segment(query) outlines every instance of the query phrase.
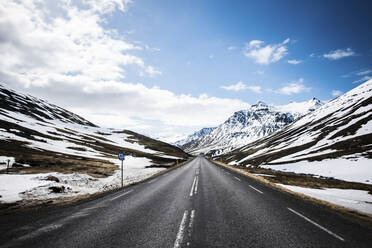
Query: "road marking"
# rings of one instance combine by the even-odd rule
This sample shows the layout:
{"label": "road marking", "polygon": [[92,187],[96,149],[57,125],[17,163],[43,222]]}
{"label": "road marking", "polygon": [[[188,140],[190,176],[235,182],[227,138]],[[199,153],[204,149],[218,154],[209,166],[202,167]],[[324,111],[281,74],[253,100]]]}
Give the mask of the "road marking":
{"label": "road marking", "polygon": [[195,183],[196,181],[196,177],[195,177],[192,185],[190,193],[190,197],[192,197]]}
{"label": "road marking", "polygon": [[263,192],[250,185],[248,186],[250,187],[256,191],[262,194],[263,194]]}
{"label": "road marking", "polygon": [[34,238],[44,233],[50,232],[59,228],[63,226],[62,224],[51,224],[46,226],[45,226],[36,230],[17,239],[18,240],[20,241],[28,239]]}
{"label": "road marking", "polygon": [[[191,228],[192,230],[195,214],[195,210],[192,210],[191,212],[189,226],[189,231],[190,231]],[[191,236],[190,232],[189,232],[190,236]]]}
{"label": "road marking", "polygon": [[192,210],[190,215],[190,219],[188,227],[188,230],[189,242],[187,242],[187,246],[190,246],[191,244],[191,240],[193,229],[194,220],[195,214],[195,210]]}
{"label": "road marking", "polygon": [[181,247],[182,242],[184,235],[184,234],[186,223],[188,212],[186,209],[185,211],[182,218],[179,228],[176,238],[175,242],[174,243],[174,248]]}
{"label": "road marking", "polygon": [[196,177],[196,181],[194,189],[194,194],[197,194],[198,186],[198,177]]}
{"label": "road marking", "polygon": [[227,174],[231,174],[230,173],[226,171]]}
{"label": "road marking", "polygon": [[134,190],[130,190],[126,192],[115,197],[109,200],[112,201],[123,196],[128,194],[132,192]]}
{"label": "road marking", "polygon": [[324,231],[336,238],[344,242],[345,240],[343,238],[327,229],[324,227],[315,222],[303,215],[288,207],[287,208],[288,210],[302,218],[319,228]]}
{"label": "road marking", "polygon": [[240,181],[241,181],[241,179],[237,177],[234,176],[234,178]]}
{"label": "road marking", "polygon": [[157,181],[157,179],[152,179],[154,180],[150,180],[149,182],[146,183],[151,183]]}

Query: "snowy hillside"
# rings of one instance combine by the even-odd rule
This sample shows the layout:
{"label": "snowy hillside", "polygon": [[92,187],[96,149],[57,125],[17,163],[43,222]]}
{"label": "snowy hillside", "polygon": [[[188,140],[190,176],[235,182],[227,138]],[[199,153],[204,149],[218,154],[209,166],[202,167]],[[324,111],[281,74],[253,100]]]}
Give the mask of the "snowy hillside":
{"label": "snowy hillside", "polygon": [[222,154],[266,136],[282,128],[286,125],[293,122],[297,118],[323,104],[315,98],[305,103],[297,103],[293,102],[287,105],[278,107],[274,106],[269,106],[263,102],[259,102],[248,109],[236,112],[226,121],[211,131],[211,132],[181,146],[186,151],[195,154],[202,153],[206,153],[213,156]]}
{"label": "snowy hillside", "polygon": [[[96,178],[112,178],[115,184],[119,162],[116,155],[120,150],[129,156],[125,164],[128,176],[133,178],[126,178],[130,181],[141,176],[153,174],[162,169],[175,165],[177,160],[184,160],[189,156],[179,148],[127,130],[117,130],[98,127],[85,119],[62,108],[31,96],[18,93],[0,84],[0,182],[12,181],[13,175],[36,174],[41,177],[40,173],[46,175],[60,173],[62,178],[73,173],[78,173],[79,177]],[[7,191],[4,184],[0,184],[0,201],[6,201]],[[8,175],[4,175],[9,160],[11,168]],[[139,166],[138,161],[143,161]],[[34,176],[29,175],[26,179]]]}
{"label": "snowy hillside", "polygon": [[178,141],[174,143],[176,145],[180,147],[181,147],[185,144],[201,138],[213,131],[217,127],[212,127],[208,128],[203,128],[200,130],[188,136],[184,139]]}
{"label": "snowy hillside", "polygon": [[308,113],[313,111],[323,105],[324,105],[325,102],[320,100],[316,98],[312,98],[311,100],[303,102],[297,102],[291,101],[289,104],[285,105],[273,106],[277,111],[284,112],[288,112],[292,114],[295,118],[296,119]]}
{"label": "snowy hillside", "polygon": [[294,123],[275,133],[224,155],[220,158],[231,164],[268,168],[290,172],[311,174],[351,181],[367,183],[372,184],[372,108],[372,79],[341,96],[329,102],[303,117]]}

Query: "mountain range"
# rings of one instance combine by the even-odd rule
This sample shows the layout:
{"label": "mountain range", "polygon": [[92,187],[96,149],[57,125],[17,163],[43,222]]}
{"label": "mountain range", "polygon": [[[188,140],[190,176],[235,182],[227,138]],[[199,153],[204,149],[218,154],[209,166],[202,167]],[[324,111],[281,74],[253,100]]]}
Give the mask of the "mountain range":
{"label": "mountain range", "polygon": [[213,156],[220,155],[239,147],[255,141],[272,133],[295,121],[302,116],[310,112],[323,105],[323,102],[315,98],[302,103],[292,102],[290,104],[281,106],[272,106],[260,101],[250,107],[250,108],[236,112],[223,123],[217,127],[211,128],[204,128],[186,138],[174,143],[186,151],[193,154],[204,153]]}
{"label": "mountain range", "polygon": [[292,172],[336,177],[345,180],[372,183],[372,178],[370,177],[372,150],[372,79],[316,109],[296,121],[273,133],[223,155],[218,158],[232,165],[239,165],[249,167],[260,167]]}

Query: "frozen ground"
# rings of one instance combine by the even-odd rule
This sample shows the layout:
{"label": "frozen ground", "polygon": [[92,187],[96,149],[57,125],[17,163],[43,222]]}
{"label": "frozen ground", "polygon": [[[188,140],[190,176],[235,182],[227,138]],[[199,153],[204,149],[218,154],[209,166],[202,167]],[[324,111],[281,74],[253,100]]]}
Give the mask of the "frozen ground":
{"label": "frozen ground", "polygon": [[264,165],[260,167],[279,171],[299,173],[310,174],[317,176],[331,177],[342,180],[347,181],[364,183],[368,184],[372,184],[372,166],[371,159],[363,158],[364,157],[354,158],[343,157],[336,159],[328,159],[320,161],[316,161],[312,162],[304,161],[279,165]]}
{"label": "frozen ground", "polygon": [[306,188],[297,186],[293,186],[281,184],[277,184],[292,191],[304,194],[311,197],[328,202],[351,209],[364,213],[372,215],[372,195],[368,194],[368,191],[347,189],[324,188],[322,189]]}
{"label": "frozen ground", "polygon": [[[36,174],[27,174],[23,175],[17,174],[4,174],[0,175],[0,202],[5,203],[9,203],[24,200],[43,200],[62,197],[68,197],[87,194],[91,194],[104,191],[118,187],[121,185],[120,174],[119,166],[117,171],[112,176],[105,178],[95,178],[85,174],[80,174],[76,173],[72,174],[50,173]],[[148,158],[140,158],[127,156],[124,162],[124,185],[126,185],[143,180],[165,169],[163,168],[144,168],[152,163]],[[63,186],[67,189],[65,193],[51,193],[50,186]],[[48,176],[53,176],[58,178],[60,182],[57,182],[45,180]],[[113,160],[117,165],[120,166],[120,162],[117,160]]]}

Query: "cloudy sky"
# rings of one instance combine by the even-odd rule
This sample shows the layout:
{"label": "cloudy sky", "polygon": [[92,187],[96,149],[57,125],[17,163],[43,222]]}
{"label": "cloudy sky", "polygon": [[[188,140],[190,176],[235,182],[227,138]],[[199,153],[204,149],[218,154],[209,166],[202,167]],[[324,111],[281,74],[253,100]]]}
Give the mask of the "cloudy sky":
{"label": "cloudy sky", "polygon": [[269,104],[286,104],[290,101],[306,101],[313,97],[325,100],[333,98],[372,78],[372,19],[369,13],[372,7],[371,1],[280,1],[190,0],[186,1],[144,0],[6,0],[0,2],[0,83],[17,90],[37,96],[66,108],[102,126],[129,129],[154,136],[183,135],[204,127],[220,124],[234,112],[262,100]]}

